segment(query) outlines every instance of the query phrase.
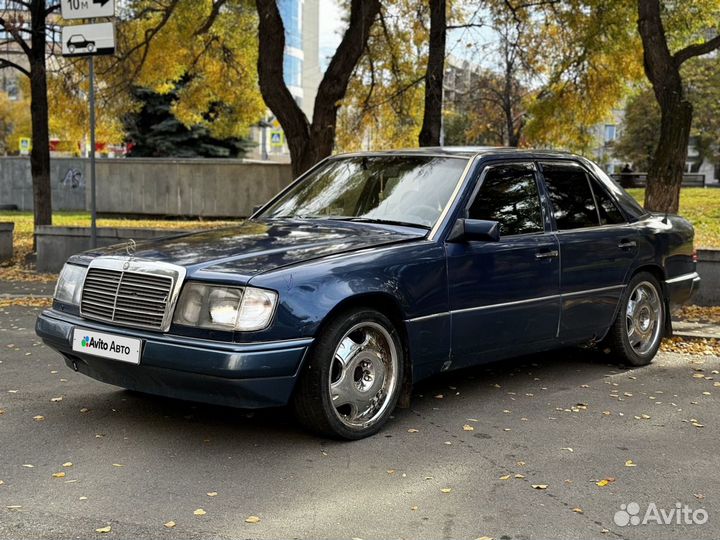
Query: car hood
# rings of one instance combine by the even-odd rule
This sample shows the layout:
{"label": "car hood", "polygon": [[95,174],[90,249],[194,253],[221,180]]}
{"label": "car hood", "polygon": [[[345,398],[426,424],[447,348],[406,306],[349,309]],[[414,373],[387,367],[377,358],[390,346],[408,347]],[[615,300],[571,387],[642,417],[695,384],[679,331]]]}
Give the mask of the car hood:
{"label": "car hood", "polygon": [[[407,227],[382,226],[374,224],[320,220],[274,220],[270,221],[248,221],[236,227],[218,229],[137,243],[133,255],[135,259],[170,263],[185,267],[189,276],[209,273],[227,275],[229,280],[248,279],[260,273],[318,258],[383,245],[414,240],[425,237],[428,231]],[[83,253],[81,257],[87,260],[99,256],[128,256],[127,243]]]}

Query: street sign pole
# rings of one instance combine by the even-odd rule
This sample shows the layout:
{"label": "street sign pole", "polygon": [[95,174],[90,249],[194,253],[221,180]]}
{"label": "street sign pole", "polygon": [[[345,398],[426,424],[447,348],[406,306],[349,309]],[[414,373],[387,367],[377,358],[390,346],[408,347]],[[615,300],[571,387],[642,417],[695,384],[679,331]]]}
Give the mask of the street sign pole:
{"label": "street sign pole", "polygon": [[90,180],[91,202],[91,249],[97,248],[97,225],[96,196],[96,185],[95,152],[96,147],[95,136],[95,105],[94,56],[88,57],[89,67],[89,105],[90,109],[89,113],[90,125]]}

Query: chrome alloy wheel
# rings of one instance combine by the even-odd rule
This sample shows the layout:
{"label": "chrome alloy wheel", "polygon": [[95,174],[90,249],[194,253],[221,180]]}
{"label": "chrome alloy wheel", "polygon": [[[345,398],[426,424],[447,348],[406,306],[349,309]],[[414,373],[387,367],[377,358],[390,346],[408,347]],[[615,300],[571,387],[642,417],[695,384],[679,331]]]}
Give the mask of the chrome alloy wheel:
{"label": "chrome alloy wheel", "polygon": [[388,331],[378,323],[367,321],[356,324],[345,333],[334,353],[328,381],[332,407],[341,422],[349,428],[365,428],[370,426],[382,417],[390,403],[398,385],[398,367],[399,357],[396,344]]}
{"label": "chrome alloy wheel", "polygon": [[642,281],[634,288],[628,300],[626,312],[626,326],[628,341],[637,354],[642,355],[646,354],[654,348],[660,337],[662,329],[663,313],[663,305],[656,287],[648,281]]}

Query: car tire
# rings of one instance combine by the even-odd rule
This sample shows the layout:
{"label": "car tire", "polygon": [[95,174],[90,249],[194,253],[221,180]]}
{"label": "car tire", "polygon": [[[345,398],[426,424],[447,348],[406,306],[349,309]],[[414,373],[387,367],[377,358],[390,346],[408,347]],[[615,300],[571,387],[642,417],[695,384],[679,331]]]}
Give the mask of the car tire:
{"label": "car tire", "polygon": [[76,48],[75,47],[74,45],[68,45],[68,52],[72,54],[75,53]]}
{"label": "car tire", "polygon": [[650,364],[657,353],[663,336],[667,314],[665,301],[662,287],[655,276],[647,272],[641,272],[633,276],[623,293],[617,317],[606,338],[606,343],[613,355],[618,357],[622,362],[634,366],[644,366]]}
{"label": "car tire", "polygon": [[86,48],[87,51],[92,53],[93,52],[95,51],[95,45],[93,44],[88,44]]}
{"label": "car tire", "polygon": [[379,431],[391,415],[397,403],[403,382],[404,350],[401,338],[392,322],[379,311],[369,308],[359,308],[341,312],[323,327],[308,353],[293,399],[293,408],[298,419],[306,428],[319,435],[338,439],[355,440],[367,437]]}

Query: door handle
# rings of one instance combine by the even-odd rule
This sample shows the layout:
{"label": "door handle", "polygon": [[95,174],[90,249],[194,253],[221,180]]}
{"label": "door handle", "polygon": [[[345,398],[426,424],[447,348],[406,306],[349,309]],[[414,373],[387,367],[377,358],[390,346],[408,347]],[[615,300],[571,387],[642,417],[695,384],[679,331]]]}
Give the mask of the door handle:
{"label": "door handle", "polygon": [[559,255],[559,251],[555,249],[553,250],[538,251],[535,255],[536,259],[542,259],[558,257]]}
{"label": "door handle", "polygon": [[637,242],[633,240],[629,240],[623,239],[625,240],[621,240],[618,244],[618,248],[625,250],[637,247]]}

